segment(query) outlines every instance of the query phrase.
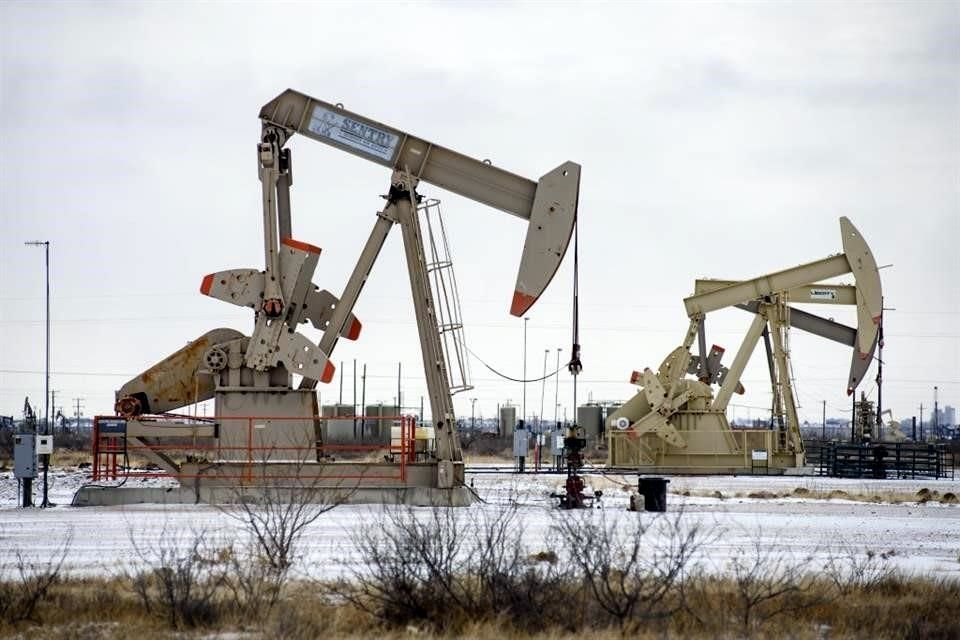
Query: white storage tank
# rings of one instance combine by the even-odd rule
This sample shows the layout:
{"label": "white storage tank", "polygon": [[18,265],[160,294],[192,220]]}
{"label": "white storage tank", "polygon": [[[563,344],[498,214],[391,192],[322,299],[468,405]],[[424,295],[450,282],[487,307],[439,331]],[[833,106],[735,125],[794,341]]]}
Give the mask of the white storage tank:
{"label": "white storage tank", "polygon": [[500,406],[499,425],[498,429],[500,436],[512,436],[517,420],[517,407],[510,405],[504,405]]}
{"label": "white storage tank", "polygon": [[327,419],[323,420],[322,435],[324,444],[354,444],[359,442],[359,432],[362,420],[348,419],[336,419],[346,416],[353,416],[355,412],[353,405],[341,404],[322,406],[322,416]]}
{"label": "white storage tank", "polygon": [[362,436],[364,444],[388,444],[391,439],[391,428],[399,425],[399,409],[395,406],[384,405],[380,403],[375,405],[367,405],[364,412],[365,417]]}
{"label": "white storage tank", "polygon": [[588,404],[577,407],[577,425],[583,429],[584,436],[590,446],[597,442],[603,427],[603,412],[604,408],[600,405]]}

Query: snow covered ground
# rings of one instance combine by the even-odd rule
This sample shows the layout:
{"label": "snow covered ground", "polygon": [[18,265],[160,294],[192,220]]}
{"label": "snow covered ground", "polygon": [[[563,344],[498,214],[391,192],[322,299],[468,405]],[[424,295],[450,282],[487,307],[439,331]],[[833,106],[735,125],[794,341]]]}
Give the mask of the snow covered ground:
{"label": "snow covered ground", "polygon": [[[758,541],[814,563],[842,547],[859,553],[892,551],[889,562],[906,571],[960,577],[960,505],[931,500],[923,504],[912,499],[898,504],[808,497],[836,490],[862,495],[895,493],[914,497],[919,489],[960,495],[960,480],[851,480],[802,477],[672,477],[667,507],[687,524],[699,522],[712,534],[703,557],[718,568],[733,550]],[[143,562],[131,539],[141,550],[184,544],[197,532],[203,531],[220,543],[237,542],[244,536],[237,522],[213,506],[148,505],[73,508],[69,506],[74,491],[90,479],[83,471],[50,470],[50,496],[56,507],[45,509],[17,509],[17,483],[8,472],[0,476],[0,573],[11,571],[17,549],[33,560],[49,557],[72,534],[67,560],[69,571],[78,574],[115,573]],[[470,508],[491,509],[506,500],[518,500],[529,546],[535,551],[552,548],[551,518],[560,517],[549,494],[562,486],[561,475],[475,474],[466,478],[485,502]],[[350,542],[378,523],[379,506],[339,506],[309,527],[303,542],[302,569],[315,576],[334,577],[357,562]],[[589,475],[588,482],[605,493],[602,502],[608,518],[633,518],[625,509],[635,477]],[[761,490],[789,497],[751,498],[746,495]],[[807,496],[792,493],[798,488],[807,489]]]}

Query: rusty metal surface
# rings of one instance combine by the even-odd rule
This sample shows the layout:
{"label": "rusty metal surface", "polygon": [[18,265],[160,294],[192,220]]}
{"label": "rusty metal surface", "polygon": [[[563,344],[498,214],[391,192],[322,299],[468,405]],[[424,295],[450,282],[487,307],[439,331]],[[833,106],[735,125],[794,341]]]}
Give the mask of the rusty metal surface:
{"label": "rusty metal surface", "polygon": [[[233,329],[219,328],[208,332],[129,381],[117,391],[117,410],[133,408],[141,413],[162,413],[169,412],[194,403],[212,398],[214,394],[214,382],[212,376],[196,374],[203,364],[203,354],[212,346],[244,337],[242,333]],[[128,398],[138,400],[132,403]]]}

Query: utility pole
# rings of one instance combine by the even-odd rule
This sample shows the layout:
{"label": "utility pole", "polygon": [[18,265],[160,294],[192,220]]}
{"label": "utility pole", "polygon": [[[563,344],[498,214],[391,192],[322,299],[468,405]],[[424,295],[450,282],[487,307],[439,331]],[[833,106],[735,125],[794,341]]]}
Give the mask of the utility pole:
{"label": "utility pole", "polygon": [[920,430],[920,442],[924,441],[923,426],[923,404],[921,403],[919,407]]}
{"label": "utility pole", "polygon": [[[50,393],[50,290],[49,257],[50,241],[29,241],[24,244],[30,246],[43,246],[45,251],[46,308],[45,371],[45,402],[44,425],[44,435],[50,435],[49,423],[50,419],[49,411]],[[50,506],[48,498],[48,480],[49,454],[43,454],[43,496],[41,508],[45,508]]]}
{"label": "utility pole", "polygon": [[558,399],[559,383],[560,355],[563,348],[559,347],[557,349],[557,355],[556,362],[557,360],[556,370],[557,370],[555,382],[555,400],[554,404],[555,408],[555,413],[554,420],[555,426],[558,421],[559,403]]}
{"label": "utility pole", "polygon": [[[366,398],[366,363],[364,363],[362,373],[361,409],[362,415],[366,415],[367,412],[365,396]],[[360,439],[362,443],[365,437],[364,435],[366,424],[366,417],[361,422],[361,430]],[[372,423],[382,425],[383,421],[382,420],[377,423]],[[380,413],[380,417],[382,417],[382,407]]]}
{"label": "utility pole", "polygon": [[527,378],[527,327],[529,319],[528,317],[524,317],[523,332],[523,389],[522,412],[521,419],[526,426],[526,400]]}
{"label": "utility pole", "polygon": [[471,429],[475,431],[475,405],[477,398],[475,397],[470,399],[471,405]]}
{"label": "utility pole", "polygon": [[826,400],[823,400],[822,403],[823,408],[822,421],[822,440],[826,441]]}
{"label": "utility pole", "polygon": [[934,398],[933,421],[932,419],[933,427],[933,433],[935,434],[935,438],[939,440],[941,436],[940,431],[940,427],[938,411],[938,387],[934,385],[933,389],[934,393]]}
{"label": "utility pole", "polygon": [[[58,390],[50,390],[51,397],[50,408],[51,410],[53,423],[55,424],[57,411],[56,407],[55,398]],[[52,430],[47,428],[47,434]],[[55,427],[52,431],[55,432]]]}
{"label": "utility pole", "polygon": [[352,413],[354,417],[353,424],[354,440],[358,440],[357,427],[357,371],[357,363],[354,357],[353,364],[353,397],[352,404],[353,408]]}
{"label": "utility pole", "polygon": [[538,422],[538,431],[542,433],[543,429],[542,424],[543,424],[545,392],[547,369],[547,363],[550,350],[546,348],[545,352],[543,366],[540,412]]}
{"label": "utility pole", "polygon": [[75,428],[78,433],[80,430],[80,418],[82,415],[81,410],[81,406],[82,398],[75,398]]}

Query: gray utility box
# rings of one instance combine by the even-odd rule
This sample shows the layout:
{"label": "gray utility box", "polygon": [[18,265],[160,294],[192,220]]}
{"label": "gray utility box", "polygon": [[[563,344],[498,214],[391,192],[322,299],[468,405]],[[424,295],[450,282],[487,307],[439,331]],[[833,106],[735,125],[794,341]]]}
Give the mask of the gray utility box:
{"label": "gray utility box", "polygon": [[526,457],[529,452],[529,438],[530,434],[525,428],[517,428],[513,434],[513,451],[514,457]]}
{"label": "gray utility box", "polygon": [[15,477],[18,479],[31,479],[37,477],[37,463],[36,436],[33,434],[16,434],[14,437],[14,453]]}

